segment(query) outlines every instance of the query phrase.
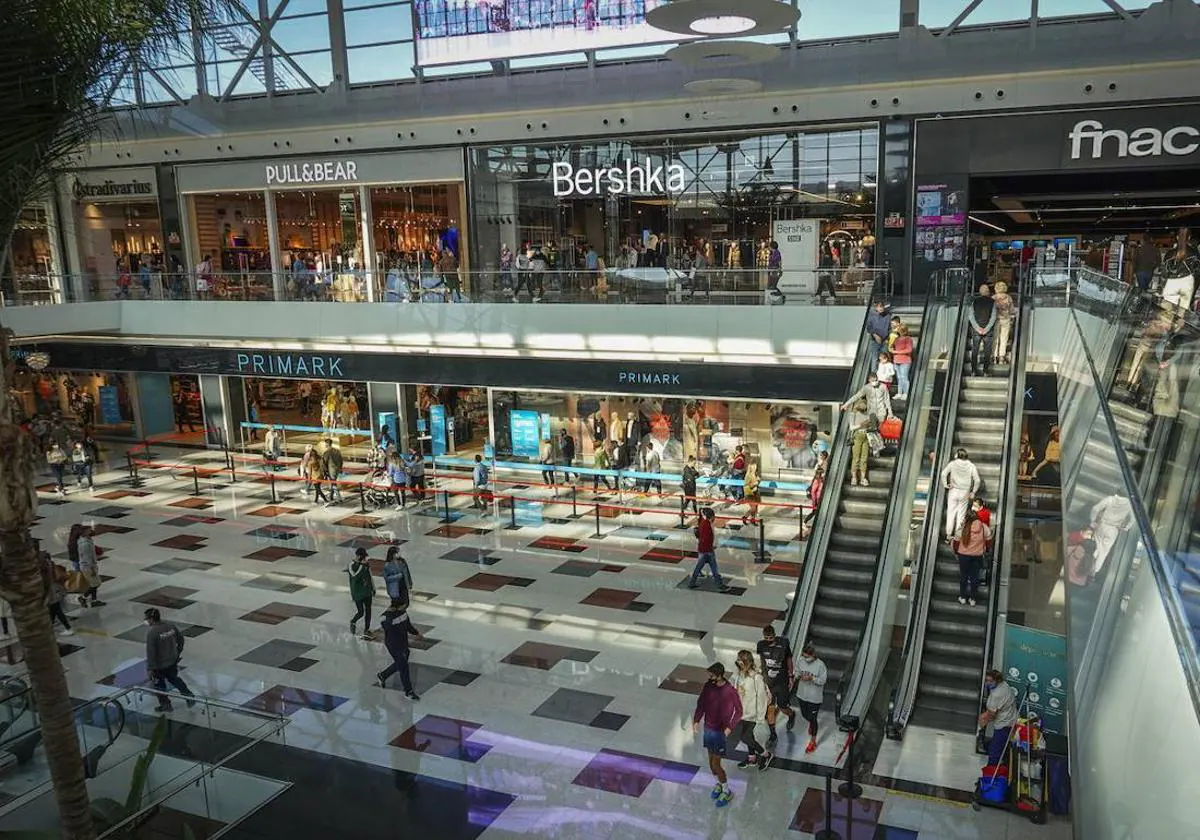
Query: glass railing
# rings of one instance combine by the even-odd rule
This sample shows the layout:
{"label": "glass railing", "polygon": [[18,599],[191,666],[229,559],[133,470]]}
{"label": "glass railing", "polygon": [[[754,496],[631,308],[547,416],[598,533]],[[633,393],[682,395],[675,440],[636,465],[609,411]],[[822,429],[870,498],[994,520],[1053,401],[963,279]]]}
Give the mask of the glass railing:
{"label": "glass railing", "polygon": [[8,285],[0,296],[2,306],[51,305],[63,301],[146,300],[267,301],[347,303],[526,303],[732,305],[861,305],[876,291],[889,297],[893,291],[891,271],[887,268],[753,269],[640,267],[609,268],[600,270],[492,271],[441,271],[410,268],[371,272],[357,270],[334,272],[215,272],[210,275],[155,273],[144,275],[56,275],[45,278],[49,292],[25,293],[21,285]]}
{"label": "glass railing", "polygon": [[[164,801],[187,799],[183,812],[228,825],[229,791],[236,788],[238,774],[225,766],[238,756],[262,742],[278,740],[289,721],[284,715],[251,709],[211,698],[196,697],[186,716],[161,724],[162,717],[153,711],[161,695],[138,685],[82,704],[72,710],[94,816],[100,836],[127,837],[130,830],[154,819]],[[0,833],[15,831],[52,831],[58,827],[57,809],[40,734],[40,722],[17,734],[0,739],[0,753],[8,762],[0,771],[0,792],[4,799],[0,820]],[[243,790],[242,805],[259,805],[273,794],[266,779]],[[137,777],[143,777],[141,792],[131,809],[126,806]],[[275,782],[275,794],[285,786]],[[223,789],[224,799],[216,795]]]}
{"label": "glass railing", "polygon": [[932,293],[922,325],[914,378],[906,413],[903,444],[900,448],[871,600],[872,608],[839,698],[839,714],[863,720],[888,663],[893,636],[906,622],[897,621],[907,594],[906,586],[914,574],[922,524],[928,520],[929,495],[935,479],[933,457],[941,418],[948,402],[957,396],[950,388],[949,366],[962,322],[964,297],[971,286],[971,276],[964,270],[948,274],[944,283]]}

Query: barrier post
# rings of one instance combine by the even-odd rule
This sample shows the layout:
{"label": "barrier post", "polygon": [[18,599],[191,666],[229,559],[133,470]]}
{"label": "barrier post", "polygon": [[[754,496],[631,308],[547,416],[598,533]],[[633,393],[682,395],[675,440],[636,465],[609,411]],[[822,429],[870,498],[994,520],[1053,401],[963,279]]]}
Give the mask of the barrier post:
{"label": "barrier post", "polygon": [[825,797],[824,801],[825,823],[825,827],[814,835],[815,840],[842,840],[841,835],[832,829],[832,807],[833,803],[832,794],[832,786],[833,772],[825,773]]}
{"label": "barrier post", "polygon": [[[360,509],[361,513],[366,514],[367,512],[365,501],[365,486],[366,482],[365,481],[359,484],[360,496]],[[331,499],[332,497],[333,490],[331,487]],[[336,481],[334,485],[336,487]]]}
{"label": "barrier post", "polygon": [[200,492],[198,480],[198,468],[194,466],[193,469],[194,491],[193,495],[199,496]]}
{"label": "barrier post", "polygon": [[679,529],[682,530],[686,529],[685,512],[686,511],[687,497],[686,493],[681,493],[681,504],[679,516],[680,518]]}
{"label": "barrier post", "polygon": [[147,460],[152,460],[152,453],[151,453],[149,441],[147,436],[143,436],[143,441],[144,453]]}
{"label": "barrier post", "polygon": [[848,751],[845,764],[846,779],[838,788],[839,795],[847,799],[852,800],[861,796],[863,792],[862,786],[857,784],[854,779],[854,745],[857,739],[857,729],[853,729],[848,736]]}
{"label": "barrier post", "polygon": [[231,456],[229,467],[231,483],[236,483],[236,465],[235,461]]}
{"label": "barrier post", "polygon": [[131,488],[132,487],[136,487],[137,483],[135,467],[133,461],[132,451],[127,450],[126,454],[127,462],[127,470]]}
{"label": "barrier post", "polygon": [[754,563],[765,563],[769,562],[771,556],[765,546],[765,518],[762,516],[758,516],[758,550],[755,552]]}
{"label": "barrier post", "polygon": [[599,539],[603,538],[600,528],[600,504],[595,504],[595,525],[596,531],[594,537],[595,539]]}
{"label": "barrier post", "polygon": [[576,520],[579,516],[576,501],[576,487],[572,483],[571,490],[572,518]]}
{"label": "barrier post", "polygon": [[[449,495],[448,490],[442,490],[443,502],[445,512],[444,517],[440,520],[444,524],[448,524],[453,521],[450,516]],[[436,506],[436,499],[435,504]]]}
{"label": "barrier post", "polygon": [[277,504],[278,502],[276,494],[275,479],[275,475],[273,471],[268,473],[271,495],[271,504]]}
{"label": "barrier post", "polygon": [[516,497],[509,497],[510,515],[510,524],[507,529],[510,530],[515,530],[519,528],[516,522],[515,513],[515,507]]}
{"label": "barrier post", "polygon": [[232,460],[224,434],[221,437],[221,444],[225,462],[226,469],[232,469]]}

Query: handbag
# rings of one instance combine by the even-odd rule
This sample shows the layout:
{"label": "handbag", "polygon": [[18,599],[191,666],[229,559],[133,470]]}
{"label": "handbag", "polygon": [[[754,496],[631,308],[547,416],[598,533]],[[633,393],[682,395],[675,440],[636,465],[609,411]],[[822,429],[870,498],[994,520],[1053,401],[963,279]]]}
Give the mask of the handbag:
{"label": "handbag", "polygon": [[903,425],[901,420],[896,417],[888,417],[880,424],[879,433],[886,440],[899,440],[901,436]]}
{"label": "handbag", "polygon": [[90,588],[86,577],[81,571],[75,570],[68,570],[66,576],[65,589],[71,593],[81,593],[85,592]]}

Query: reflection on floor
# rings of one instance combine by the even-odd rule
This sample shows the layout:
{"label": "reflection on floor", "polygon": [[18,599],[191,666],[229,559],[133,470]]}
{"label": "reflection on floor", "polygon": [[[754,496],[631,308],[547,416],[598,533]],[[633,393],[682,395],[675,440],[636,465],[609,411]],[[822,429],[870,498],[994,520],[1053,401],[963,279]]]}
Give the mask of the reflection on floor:
{"label": "reflection on floor", "polygon": [[[183,676],[199,694],[289,716],[286,742],[255,746],[230,765],[234,770],[289,779],[294,784],[226,837],[435,836],[450,839],[484,837],[807,837],[823,825],[823,773],[832,767],[841,744],[826,711],[818,751],[806,756],[803,737],[780,733],[777,764],[765,773],[728,768],[735,798],[730,808],[716,810],[707,796],[713,780],[690,719],[706,666],[716,659],[730,667],[739,649],[754,647],[764,623],[784,616],[795,570],[754,563],[751,551],[734,544],[721,548],[722,571],[735,586],[733,594],[681,586],[690,570],[695,541],[672,510],[602,520],[603,540],[594,539],[597,521],[566,519],[569,503],[542,501],[541,524],[517,526],[458,507],[453,527],[422,510],[359,512],[353,502],[327,509],[310,505],[301,487],[287,486],[272,506],[268,486],[245,479],[193,498],[191,483],[151,469],[135,493],[120,473],[101,475],[94,493],[71,492],[62,505],[44,504],[35,534],[62,560],[68,527],[81,519],[103,526],[105,608],[77,611],[77,648],[64,658],[73,695],[90,698],[145,679],[139,622],[146,604],[155,604],[187,634]],[[367,548],[375,569],[391,542],[401,545],[415,578],[412,617],[424,636],[412,653],[419,702],[406,701],[397,684],[379,689],[371,680],[387,659],[382,643],[352,636],[346,566],[356,547]],[[1029,824],[1001,811],[974,812],[961,802],[868,786],[861,802],[834,801],[834,826],[845,838],[1015,838],[1028,836]],[[972,753],[953,743],[922,760],[926,734],[913,732],[895,757],[882,754],[875,772],[968,790],[979,767]],[[1069,822],[1036,829],[1038,837],[1068,838]],[[781,528],[767,537],[799,555],[799,543]],[[178,703],[172,715],[182,726],[194,715]],[[181,515],[199,499],[203,515]]]}

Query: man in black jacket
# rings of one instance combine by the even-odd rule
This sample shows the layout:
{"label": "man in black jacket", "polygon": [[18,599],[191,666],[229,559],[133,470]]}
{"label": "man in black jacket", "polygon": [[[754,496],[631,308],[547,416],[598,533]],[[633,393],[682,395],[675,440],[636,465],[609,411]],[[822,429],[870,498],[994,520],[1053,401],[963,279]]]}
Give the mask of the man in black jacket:
{"label": "man in black jacket", "polygon": [[559,434],[559,450],[561,462],[563,467],[564,482],[571,483],[571,474],[568,469],[573,463],[575,456],[575,442],[572,436],[563,428]]}
{"label": "man in black jacket", "polygon": [[689,456],[682,472],[681,479],[681,487],[683,495],[681,503],[681,516],[687,512],[689,504],[697,515],[699,514],[696,497],[697,487],[697,481],[699,474],[696,464],[696,456]]}
{"label": "man in black jacket", "polygon": [[412,624],[408,616],[406,602],[400,598],[394,598],[388,608],[381,617],[385,645],[393,660],[392,664],[377,674],[378,685],[386,688],[386,682],[393,675],[399,672],[405,696],[412,701],[420,700],[413,687],[408,661],[410,652],[408,636],[422,638],[421,634]]}
{"label": "man in black jacket", "polygon": [[997,319],[995,304],[988,285],[984,284],[979,287],[979,293],[973,297],[969,314],[970,330],[970,359],[973,375],[980,376],[981,361],[984,376],[989,375],[992,354],[993,332]]}
{"label": "man in black jacket", "polygon": [[144,613],[144,621],[147,626],[146,637],[146,667],[155,689],[159,694],[159,702],[155,709],[156,713],[173,710],[172,704],[166,692],[168,682],[186,698],[186,704],[189,709],[195,705],[194,695],[178,673],[178,666],[184,644],[184,637],[177,627],[163,620],[158,608],[147,608]]}
{"label": "man in black jacket", "polygon": [[324,442],[324,449],[321,455],[324,478],[330,482],[330,501],[325,504],[328,506],[341,501],[341,492],[338,481],[343,469],[343,458],[339,448],[333,445],[332,439],[326,438]]}

